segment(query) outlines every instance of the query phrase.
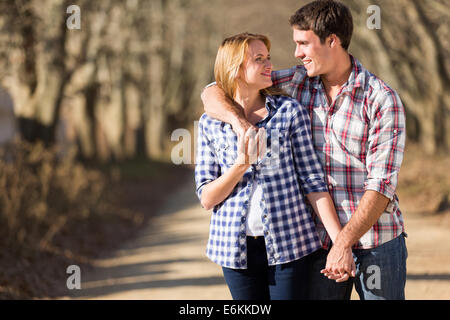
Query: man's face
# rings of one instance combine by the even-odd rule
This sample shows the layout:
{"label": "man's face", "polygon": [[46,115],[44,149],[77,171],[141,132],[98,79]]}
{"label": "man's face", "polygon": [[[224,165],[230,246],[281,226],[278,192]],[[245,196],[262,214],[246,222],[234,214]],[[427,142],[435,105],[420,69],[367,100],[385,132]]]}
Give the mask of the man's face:
{"label": "man's face", "polygon": [[330,51],[326,44],[328,42],[321,44],[320,39],[312,30],[300,30],[294,27],[293,28],[293,39],[296,45],[295,53],[295,57],[301,59],[309,77],[313,77],[324,74],[329,73],[330,57]]}

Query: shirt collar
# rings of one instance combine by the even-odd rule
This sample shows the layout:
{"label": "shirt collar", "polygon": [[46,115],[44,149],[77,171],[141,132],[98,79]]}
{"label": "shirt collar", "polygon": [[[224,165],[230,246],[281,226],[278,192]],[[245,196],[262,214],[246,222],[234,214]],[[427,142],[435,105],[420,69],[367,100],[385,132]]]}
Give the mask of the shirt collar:
{"label": "shirt collar", "polygon": [[[277,105],[273,96],[269,94],[263,93],[263,94],[265,98],[265,107],[268,112],[267,116],[259,121],[257,124],[261,124],[263,123],[272,117],[273,113],[276,111],[277,107]],[[232,125],[225,122],[223,122],[222,125],[224,129],[232,129]]]}
{"label": "shirt collar", "polygon": [[350,87],[352,88],[363,87],[365,82],[365,74],[364,69],[361,63],[355,58],[351,55],[350,56],[350,57],[352,65],[352,71],[347,81],[344,85],[344,88]]}
{"label": "shirt collar", "polygon": [[267,113],[266,117],[265,117],[256,123],[257,126],[263,126],[273,115],[276,112],[277,108],[277,104],[273,96],[269,94],[263,93],[263,94],[265,97],[265,107],[267,111]]}
{"label": "shirt collar", "polygon": [[276,104],[273,96],[268,94],[264,94],[266,99],[265,104],[265,106],[269,114],[270,114],[271,111],[276,109]]}
{"label": "shirt collar", "polygon": [[[352,66],[352,70],[350,76],[346,82],[343,86],[342,92],[349,91],[353,90],[353,88],[363,87],[365,83],[365,74],[364,69],[362,65],[359,60],[354,57],[350,54],[349,54]],[[310,79],[314,88],[318,90],[322,88],[322,82],[319,75]]]}

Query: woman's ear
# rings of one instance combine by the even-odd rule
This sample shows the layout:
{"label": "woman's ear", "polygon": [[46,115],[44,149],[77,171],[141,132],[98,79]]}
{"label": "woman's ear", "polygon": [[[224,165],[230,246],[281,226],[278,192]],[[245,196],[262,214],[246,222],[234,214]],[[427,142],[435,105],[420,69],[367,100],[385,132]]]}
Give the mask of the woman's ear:
{"label": "woman's ear", "polygon": [[239,69],[237,71],[235,79],[239,79],[243,80],[245,78],[244,75],[244,70],[243,70],[244,68],[242,63],[239,67]]}

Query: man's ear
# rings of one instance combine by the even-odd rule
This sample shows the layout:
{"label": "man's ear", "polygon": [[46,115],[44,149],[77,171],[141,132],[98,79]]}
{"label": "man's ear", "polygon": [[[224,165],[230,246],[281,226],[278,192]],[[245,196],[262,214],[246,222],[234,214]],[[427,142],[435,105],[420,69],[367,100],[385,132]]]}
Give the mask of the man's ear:
{"label": "man's ear", "polygon": [[336,34],[331,34],[327,39],[327,44],[330,48],[334,48],[339,45],[340,45],[340,41],[339,37],[336,36]]}

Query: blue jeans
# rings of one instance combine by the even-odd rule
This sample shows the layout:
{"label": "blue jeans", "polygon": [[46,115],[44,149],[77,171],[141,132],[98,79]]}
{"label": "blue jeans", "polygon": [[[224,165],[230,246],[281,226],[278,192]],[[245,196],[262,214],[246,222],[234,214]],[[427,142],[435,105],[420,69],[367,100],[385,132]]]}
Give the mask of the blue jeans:
{"label": "blue jeans", "polygon": [[234,300],[295,300],[306,299],[307,267],[306,257],[285,264],[270,266],[268,264],[264,237],[259,237],[255,240],[254,237],[247,237],[247,269],[234,269],[222,267],[225,279]]}
{"label": "blue jeans", "polygon": [[404,300],[405,296],[404,292],[406,280],[406,267],[407,251],[405,240],[406,235],[402,234],[396,238],[372,249],[359,249],[353,250],[353,256],[355,260],[356,268],[356,277],[342,283],[337,283],[333,280],[329,280],[319,272],[325,267],[328,251],[321,249],[308,256],[309,262],[309,276],[308,299],[315,300],[350,300],[353,284],[361,300]]}

